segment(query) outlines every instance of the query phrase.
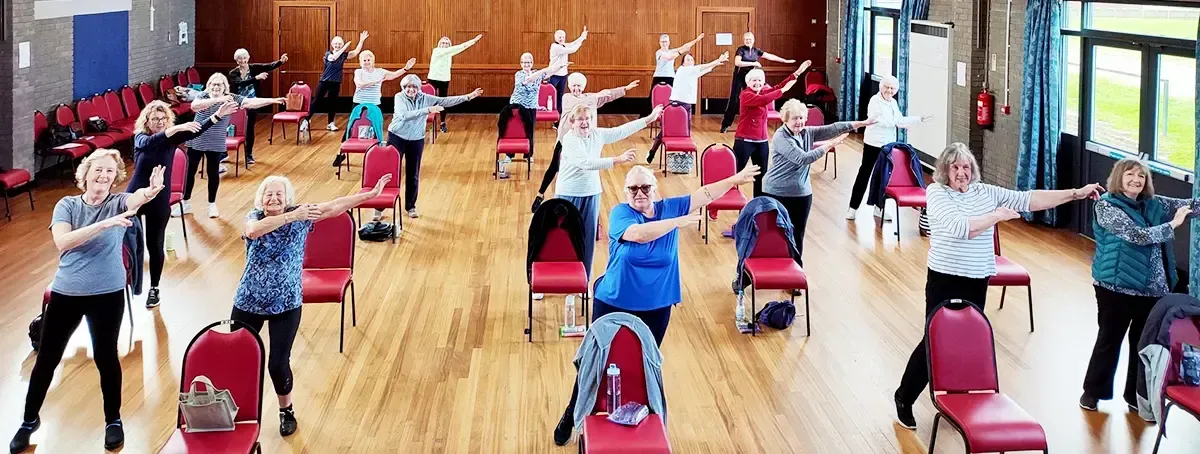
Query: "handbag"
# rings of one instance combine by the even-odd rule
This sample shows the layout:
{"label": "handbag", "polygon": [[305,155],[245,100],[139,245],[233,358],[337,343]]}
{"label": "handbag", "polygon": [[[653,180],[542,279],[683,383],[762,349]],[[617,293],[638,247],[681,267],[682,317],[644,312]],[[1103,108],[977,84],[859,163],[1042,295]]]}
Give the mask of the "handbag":
{"label": "handbag", "polygon": [[668,172],[678,174],[688,174],[692,172],[695,158],[693,154],[684,152],[668,152],[666,155],[666,167]]}
{"label": "handbag", "polygon": [[304,98],[301,93],[291,92],[286,96],[285,107],[287,111],[298,111],[302,110],[303,106]]}
{"label": "handbag", "polygon": [[376,139],[374,130],[373,126],[364,125],[360,125],[357,129],[357,135],[356,133],[358,139]]}
{"label": "handbag", "polygon": [[796,307],[789,301],[771,301],[756,315],[760,323],[769,327],[780,330],[788,328],[794,321],[796,313]]}
{"label": "handbag", "polygon": [[108,131],[109,127],[106,121],[102,118],[97,116],[93,116],[88,119],[88,128],[94,132],[104,132]]}
{"label": "handbag", "polygon": [[[185,432],[191,433],[225,431],[232,431],[235,427],[235,419],[238,409],[229,390],[217,390],[207,376],[199,375],[193,379],[189,392],[181,393],[179,407],[187,426]],[[205,390],[197,391],[198,384],[204,384]]]}

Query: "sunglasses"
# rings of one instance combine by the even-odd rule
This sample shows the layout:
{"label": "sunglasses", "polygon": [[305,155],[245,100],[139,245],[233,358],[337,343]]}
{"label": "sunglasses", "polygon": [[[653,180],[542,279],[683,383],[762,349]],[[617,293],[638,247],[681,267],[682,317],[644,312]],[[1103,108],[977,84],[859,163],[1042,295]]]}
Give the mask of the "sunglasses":
{"label": "sunglasses", "polygon": [[633,195],[637,195],[638,192],[641,192],[643,194],[648,195],[653,187],[652,185],[637,185],[635,186],[630,186],[626,189]]}

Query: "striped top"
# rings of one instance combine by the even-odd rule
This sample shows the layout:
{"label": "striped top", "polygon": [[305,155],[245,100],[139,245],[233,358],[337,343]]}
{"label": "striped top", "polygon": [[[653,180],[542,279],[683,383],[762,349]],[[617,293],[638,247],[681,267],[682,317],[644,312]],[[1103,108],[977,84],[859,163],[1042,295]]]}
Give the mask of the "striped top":
{"label": "striped top", "polygon": [[[218,122],[204,131],[198,136],[186,142],[186,146],[193,149],[210,152],[224,152],[227,150],[226,145],[227,129],[230,123],[232,114],[223,118]],[[212,117],[220,108],[220,103],[211,106],[195,114],[195,118],[203,119]],[[235,101],[240,106],[246,98],[240,95],[231,94]],[[210,95],[206,92],[202,92],[194,99],[198,100],[209,99]]]}
{"label": "striped top", "polygon": [[1019,212],[1030,212],[1031,191],[1015,191],[983,183],[971,183],[966,192],[959,192],[939,183],[932,183],[927,188],[927,208],[930,225],[930,245],[928,259],[928,269],[941,273],[970,278],[984,278],[996,275],[994,244],[994,227],[990,227],[973,238],[969,238],[969,218],[988,214],[1003,206]]}
{"label": "striped top", "polygon": [[[356,87],[353,99],[354,104],[363,104],[380,105],[382,96],[381,91],[382,83],[377,83],[366,87]],[[376,68],[371,72],[361,68],[355,70],[355,77],[366,82],[373,82],[382,81],[386,75],[386,71]]]}
{"label": "striped top", "polygon": [[601,157],[604,146],[621,140],[646,127],[647,123],[644,117],[613,128],[598,128],[593,126],[588,137],[579,137],[573,130],[564,135],[562,139],[561,163],[555,191],[558,196],[586,197],[601,194],[602,188],[599,170],[612,168],[614,164],[613,158]]}

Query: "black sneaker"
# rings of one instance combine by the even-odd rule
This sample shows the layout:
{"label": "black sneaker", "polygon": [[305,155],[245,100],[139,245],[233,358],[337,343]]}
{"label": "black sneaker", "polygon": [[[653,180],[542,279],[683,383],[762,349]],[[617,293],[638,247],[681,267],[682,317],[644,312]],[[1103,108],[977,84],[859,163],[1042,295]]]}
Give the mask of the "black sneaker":
{"label": "black sneaker", "polygon": [[729,127],[725,126],[727,127],[723,127],[720,129],[720,133],[723,134],[727,133]]}
{"label": "black sneaker", "polygon": [[149,290],[145,305],[148,309],[157,307],[160,304],[159,289],[155,287],[151,287]]}
{"label": "black sneaker", "polygon": [[340,153],[336,156],[335,160],[332,165],[334,167],[339,167],[343,164],[347,157],[345,154],[340,154]]}
{"label": "black sneaker", "polygon": [[279,412],[280,422],[280,426],[279,431],[282,436],[289,436],[296,432],[298,423],[294,415],[294,411],[292,406],[285,408],[281,408]]}
{"label": "black sneaker", "polygon": [[539,194],[535,198],[531,206],[531,212],[535,213],[542,204],[544,200],[543,196]]}
{"label": "black sneaker", "polygon": [[448,131],[447,124],[443,122],[443,123],[440,124],[440,132],[443,133],[448,133]]}
{"label": "black sneaker", "polygon": [[554,442],[556,446],[564,446],[569,442],[573,432],[573,411],[569,411],[564,413],[554,431]]}
{"label": "black sneaker", "polygon": [[10,443],[9,448],[11,454],[17,454],[29,448],[31,435],[40,427],[40,417],[31,423],[22,423]]}
{"label": "black sneaker", "polygon": [[1098,407],[1098,399],[1092,398],[1085,394],[1080,397],[1079,402],[1080,407],[1086,410],[1093,411],[1097,411]]}
{"label": "black sneaker", "polygon": [[896,421],[903,427],[907,429],[914,430],[917,428],[914,416],[912,412],[912,404],[904,404],[897,399],[895,400],[896,410]]}
{"label": "black sneaker", "polygon": [[122,424],[120,420],[118,420],[113,423],[107,425],[105,429],[104,446],[106,450],[111,451],[116,449],[122,446],[124,442],[124,434]]}

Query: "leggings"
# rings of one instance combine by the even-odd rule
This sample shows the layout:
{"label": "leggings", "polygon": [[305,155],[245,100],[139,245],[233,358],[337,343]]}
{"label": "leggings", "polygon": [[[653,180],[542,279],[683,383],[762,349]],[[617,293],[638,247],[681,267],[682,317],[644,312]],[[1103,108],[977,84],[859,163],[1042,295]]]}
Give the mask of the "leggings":
{"label": "leggings", "polygon": [[[552,110],[562,111],[562,98],[567,87],[567,76],[549,76],[548,82],[556,88],[556,102]],[[555,125],[559,124],[556,120]]]}
{"label": "leggings", "polygon": [[[223,151],[205,151],[193,149],[188,149],[188,171],[185,179],[184,196],[184,200],[190,201],[195,183],[196,175],[198,169],[202,158],[206,161],[207,183],[208,191],[208,203],[215,203],[220,182],[220,161],[222,158]],[[249,153],[247,153],[247,159],[249,159]],[[250,137],[248,132],[247,139]],[[246,150],[249,151],[248,145]]]}
{"label": "leggings", "polygon": [[558,198],[569,201],[576,207],[581,215],[583,223],[583,237],[584,241],[582,255],[586,276],[590,279],[597,233],[600,207],[600,194],[580,197],[559,195]]}
{"label": "leggings", "polygon": [[251,313],[234,307],[230,319],[246,323],[257,332],[261,333],[265,322],[269,325],[270,336],[267,368],[277,395],[284,396],[291,394],[293,386],[293,378],[290,362],[291,351],[301,320],[301,307],[273,315]]}
{"label": "leggings", "polygon": [[83,296],[66,296],[53,291],[44,315],[40,345],[35,364],[31,373],[24,414],[24,422],[32,422],[37,419],[57,367],[60,362],[69,341],[82,319],[86,318],[91,339],[95,364],[100,376],[100,382],[106,424],[110,424],[120,419],[122,375],[117,346],[125,306],[123,289],[111,293]]}
{"label": "leggings", "polygon": [[850,209],[857,209],[861,203],[876,162],[881,151],[880,147],[864,144],[863,148],[862,159],[852,189],[850,204]]}
{"label": "leggings", "polygon": [[244,146],[245,157],[247,161],[253,160],[253,151],[255,140],[255,125],[257,121],[257,109],[246,109],[247,118],[246,125],[246,132]]}
{"label": "leggings", "polygon": [[335,119],[335,102],[340,92],[341,82],[323,80],[319,82],[315,96],[310,100],[310,109],[305,119],[310,119],[317,111],[317,107],[323,100],[327,100],[324,104],[328,118],[328,123],[333,124]]}
{"label": "leggings", "polygon": [[776,199],[787,211],[789,219],[793,226],[793,238],[799,255],[795,260],[797,264],[803,267],[803,263],[802,259],[804,238],[807,221],[811,210],[813,197],[811,194],[804,196],[795,197],[789,196],[778,196],[770,194],[763,194],[769,197]]}
{"label": "leggings", "polygon": [[[402,139],[389,131],[387,141],[388,145],[395,147],[401,153],[405,168],[405,197],[404,210],[414,210],[419,190],[420,168],[425,143],[423,139],[415,140]],[[376,210],[377,215],[381,214],[382,210]]]}
{"label": "leggings", "polygon": [[1126,380],[1123,395],[1124,400],[1133,407],[1137,407],[1137,373],[1141,365],[1137,347],[1149,313],[1159,298],[1128,295],[1112,291],[1100,286],[1094,286],[1097,303],[1097,316],[1098,332],[1083,383],[1083,391],[1086,396],[1101,400],[1107,400],[1113,398],[1114,376],[1118,369],[1122,343],[1127,337],[1129,347],[1127,355]]}
{"label": "leggings", "polygon": [[[646,311],[631,311],[612,306],[596,298],[593,307],[593,322],[599,318],[610,313],[621,312],[630,314],[642,320],[647,326],[655,338],[656,343],[660,348],[670,321],[672,307],[668,306],[664,308]],[[573,387],[572,394],[565,412],[566,415],[573,415],[578,396],[578,380]]]}
{"label": "leggings", "polygon": [[156,200],[144,205],[138,212],[143,218],[143,226],[146,238],[146,248],[149,256],[150,266],[150,286],[155,289],[159,285],[164,263],[164,255],[165,231],[170,219],[170,207],[165,203],[160,203]]}
{"label": "leggings", "polygon": [[543,177],[538,193],[544,195],[555,178],[559,170],[560,160],[562,148],[561,142],[557,142],[555,146],[552,159]]}
{"label": "leggings", "polygon": [[[945,301],[951,299],[961,299],[975,304],[982,311],[985,305],[989,278],[970,278],[946,274],[928,269],[925,293],[926,299],[926,320],[932,314],[932,310]],[[924,337],[911,354],[895,397],[896,402],[907,405],[913,405],[929,382],[927,348]]]}
{"label": "leggings", "polygon": [[[427,82],[435,88],[437,96],[442,97],[447,97],[448,95],[449,81],[444,81],[429,79]],[[444,110],[439,113],[440,122],[443,126],[446,122],[446,112]]]}
{"label": "leggings", "polygon": [[733,150],[736,158],[737,170],[739,171],[745,167],[749,161],[760,167],[760,174],[754,177],[753,188],[753,197],[763,196],[762,185],[763,176],[767,173],[769,166],[769,143],[765,141],[761,142],[752,142],[739,138],[735,138]]}
{"label": "leggings", "polygon": [[653,76],[651,87],[658,85],[660,82],[664,83],[669,86],[672,86],[674,78],[673,76]]}

